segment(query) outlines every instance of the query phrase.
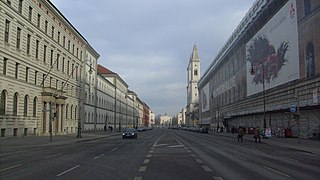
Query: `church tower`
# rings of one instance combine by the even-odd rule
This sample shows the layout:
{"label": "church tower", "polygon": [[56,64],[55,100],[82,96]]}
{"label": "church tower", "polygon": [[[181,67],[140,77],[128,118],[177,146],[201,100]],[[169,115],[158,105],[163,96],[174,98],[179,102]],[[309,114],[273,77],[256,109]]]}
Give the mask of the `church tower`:
{"label": "church tower", "polygon": [[198,124],[199,116],[198,117],[199,111],[199,101],[198,82],[200,79],[200,60],[196,44],[194,44],[191,56],[190,56],[188,65],[187,69],[188,73],[187,96],[187,103],[186,110],[187,108],[186,115],[186,125],[188,126],[192,126]]}

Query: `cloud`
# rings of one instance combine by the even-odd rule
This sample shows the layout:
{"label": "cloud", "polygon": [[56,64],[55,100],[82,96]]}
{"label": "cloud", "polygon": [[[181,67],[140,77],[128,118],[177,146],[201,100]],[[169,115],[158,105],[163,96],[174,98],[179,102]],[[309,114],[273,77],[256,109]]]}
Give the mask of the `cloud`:
{"label": "cloud", "polygon": [[255,0],[244,0],[240,1],[236,0],[174,0],[107,0],[95,0],[88,5],[88,1],[84,0],[75,0],[71,1],[59,0],[52,0],[53,3],[89,42],[96,50],[100,55],[99,63],[119,74],[126,82],[131,90],[135,91],[143,101],[145,101],[154,112],[162,114],[167,113],[173,115],[177,113],[186,105],[187,67],[194,42],[198,47],[199,55],[201,59],[201,75],[205,72],[211,62],[244,16]]}

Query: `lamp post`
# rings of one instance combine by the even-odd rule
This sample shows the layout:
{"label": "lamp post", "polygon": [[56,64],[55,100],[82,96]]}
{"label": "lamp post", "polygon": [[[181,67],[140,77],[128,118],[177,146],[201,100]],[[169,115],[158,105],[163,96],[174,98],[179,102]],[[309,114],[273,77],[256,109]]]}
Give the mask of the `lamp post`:
{"label": "lamp post", "polygon": [[[81,115],[78,121],[77,136],[77,138],[82,138],[81,133],[82,126],[81,122],[81,117],[82,118],[84,117],[82,116]],[[83,79],[81,85],[82,83],[81,87],[82,86],[81,90],[83,92],[81,93],[84,98],[85,87],[85,83]],[[81,63],[84,63],[88,61],[90,61],[90,66],[89,73],[91,74],[93,73],[92,64],[91,60],[86,60]],[[80,112],[83,112],[85,111],[84,105],[83,103],[83,111]],[[68,81],[70,77],[71,76],[69,76]],[[74,68],[72,71],[73,73]],[[83,102],[84,104],[84,99]]]}
{"label": "lamp post", "polygon": [[253,67],[252,63],[259,63],[262,67],[262,80],[263,84],[262,82],[263,86],[263,127],[265,132],[266,126],[266,119],[265,104],[266,104],[265,101],[265,66],[263,62],[259,61],[252,61],[251,64],[250,74],[253,75],[257,74],[256,73],[256,69],[254,69],[254,65]]}

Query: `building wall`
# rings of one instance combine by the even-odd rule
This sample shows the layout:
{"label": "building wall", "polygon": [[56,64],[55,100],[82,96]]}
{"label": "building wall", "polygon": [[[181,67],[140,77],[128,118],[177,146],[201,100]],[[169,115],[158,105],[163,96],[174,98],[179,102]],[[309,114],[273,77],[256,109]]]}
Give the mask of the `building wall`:
{"label": "building wall", "polygon": [[[0,77],[0,92],[6,93],[5,106],[5,114],[0,114],[1,128],[4,136],[36,134],[40,135],[49,133],[49,112],[42,112],[43,109],[50,109],[50,103],[54,109],[56,109],[57,115],[56,120],[52,122],[53,134],[75,133],[78,126],[79,114],[79,94],[81,91],[81,65],[83,60],[87,42],[67,21],[51,3],[46,1],[36,1],[26,0],[22,1],[22,8],[20,12],[19,8],[18,1],[12,1],[9,5],[7,1],[1,0],[0,3],[1,14],[0,19],[0,61],[1,74]],[[18,111],[16,116],[13,112],[13,97],[16,92],[18,95]],[[27,109],[28,113],[24,114],[25,100],[27,98]],[[48,96],[42,96],[44,92],[52,95]],[[34,103],[36,112],[34,117],[33,110]],[[16,70],[19,71],[16,78]],[[67,98],[64,100],[58,98],[60,98]]]}
{"label": "building wall", "polygon": [[[211,120],[211,127],[224,126],[228,128],[242,126],[253,127],[258,126],[263,127],[265,118],[266,126],[272,129],[274,133],[278,128],[282,130],[288,128],[293,129],[293,136],[299,136],[299,127],[301,137],[310,137],[314,131],[320,130],[319,93],[320,89],[319,42],[319,36],[316,36],[319,28],[319,1],[311,1],[310,13],[305,16],[304,9],[304,1],[282,1],[260,1],[255,3],[235,32],[215,60],[208,69],[204,76],[200,81],[199,86],[200,91],[209,83],[210,101],[210,110],[201,112],[201,118]],[[247,94],[250,81],[247,80],[251,68],[247,62],[247,49],[246,45],[249,41],[287,2],[296,2],[296,8],[298,36],[298,50],[299,58],[297,62],[297,68],[299,75],[297,79],[282,83],[274,87],[266,87],[265,94],[262,90],[262,84],[260,84],[260,92],[253,94]],[[300,117],[299,123],[293,116],[289,109],[293,105],[299,107]],[[306,56],[309,42],[313,44],[314,50],[311,60]],[[259,13],[253,11],[262,7],[267,8]],[[313,68],[307,70],[307,62],[311,63]],[[314,70],[309,77],[307,71]],[[265,103],[265,109],[266,115],[263,115]],[[264,103],[264,95],[266,100]]]}

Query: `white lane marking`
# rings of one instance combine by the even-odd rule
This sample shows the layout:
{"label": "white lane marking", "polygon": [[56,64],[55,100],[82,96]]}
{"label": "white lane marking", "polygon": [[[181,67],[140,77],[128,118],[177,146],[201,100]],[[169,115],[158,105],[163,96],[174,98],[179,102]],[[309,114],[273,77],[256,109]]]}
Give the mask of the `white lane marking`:
{"label": "white lane marking", "polygon": [[191,157],[198,157],[194,154],[190,154]]}
{"label": "white lane marking", "polygon": [[281,158],[293,161],[298,162],[299,160],[294,159],[282,156],[280,156]]}
{"label": "white lane marking", "polygon": [[191,153],[193,151],[187,150],[187,153]]}
{"label": "white lane marking", "polygon": [[177,148],[184,147],[184,145],[173,145],[168,147],[172,148]]}
{"label": "white lane marking", "polygon": [[196,162],[202,164],[204,162],[200,159],[195,159]]}
{"label": "white lane marking", "polygon": [[152,154],[149,154],[145,157],[150,158],[152,157]]}
{"label": "white lane marking", "polygon": [[132,180],[142,180],[142,177],[140,176],[136,177]]}
{"label": "white lane marking", "polygon": [[207,166],[200,166],[207,172],[212,172],[212,170]]}
{"label": "white lane marking", "polygon": [[18,167],[22,166],[22,164],[20,164],[6,168],[0,170],[0,172],[7,170],[8,170]]}
{"label": "white lane marking", "polygon": [[113,149],[111,150],[114,151],[118,149],[120,147],[117,147]]}
{"label": "white lane marking", "polygon": [[153,153],[155,151],[151,150],[150,149],[149,153]]}
{"label": "white lane marking", "polygon": [[8,155],[13,154],[12,152],[10,153],[4,153],[0,154],[0,157]]}
{"label": "white lane marking", "polygon": [[152,147],[156,147],[159,140],[164,136],[166,135],[164,134],[158,138],[154,143],[152,146]]}
{"label": "white lane marking", "polygon": [[153,147],[155,147],[166,146],[170,144],[158,144]]}
{"label": "white lane marking", "polygon": [[96,159],[97,159],[105,155],[103,154],[100,155],[96,157],[93,158]]}
{"label": "white lane marking", "polygon": [[145,172],[147,168],[147,166],[141,166],[139,170],[139,172]]}
{"label": "white lane marking", "polygon": [[50,155],[43,158],[46,159],[60,155],[64,154],[63,153],[57,153],[59,154]]}
{"label": "white lane marking", "polygon": [[150,159],[145,159],[143,163],[146,164],[148,164],[150,161]]}
{"label": "white lane marking", "polygon": [[58,177],[62,175],[75,169],[79,167],[80,167],[80,165],[76,165],[78,166],[75,166],[57,175],[56,176]]}
{"label": "white lane marking", "polygon": [[282,172],[276,170],[272,168],[266,166],[262,166],[265,167],[267,169],[282,175],[287,177],[291,177],[290,176]]}
{"label": "white lane marking", "polygon": [[184,147],[184,149],[188,150],[188,147]]}
{"label": "white lane marking", "polygon": [[214,175],[213,179],[216,180],[223,180],[223,178],[221,177],[215,177]]}
{"label": "white lane marking", "polygon": [[239,158],[243,160],[248,160],[248,159],[238,155],[234,155],[234,156]]}
{"label": "white lane marking", "polygon": [[309,156],[318,157],[320,155],[309,153],[302,153]]}

